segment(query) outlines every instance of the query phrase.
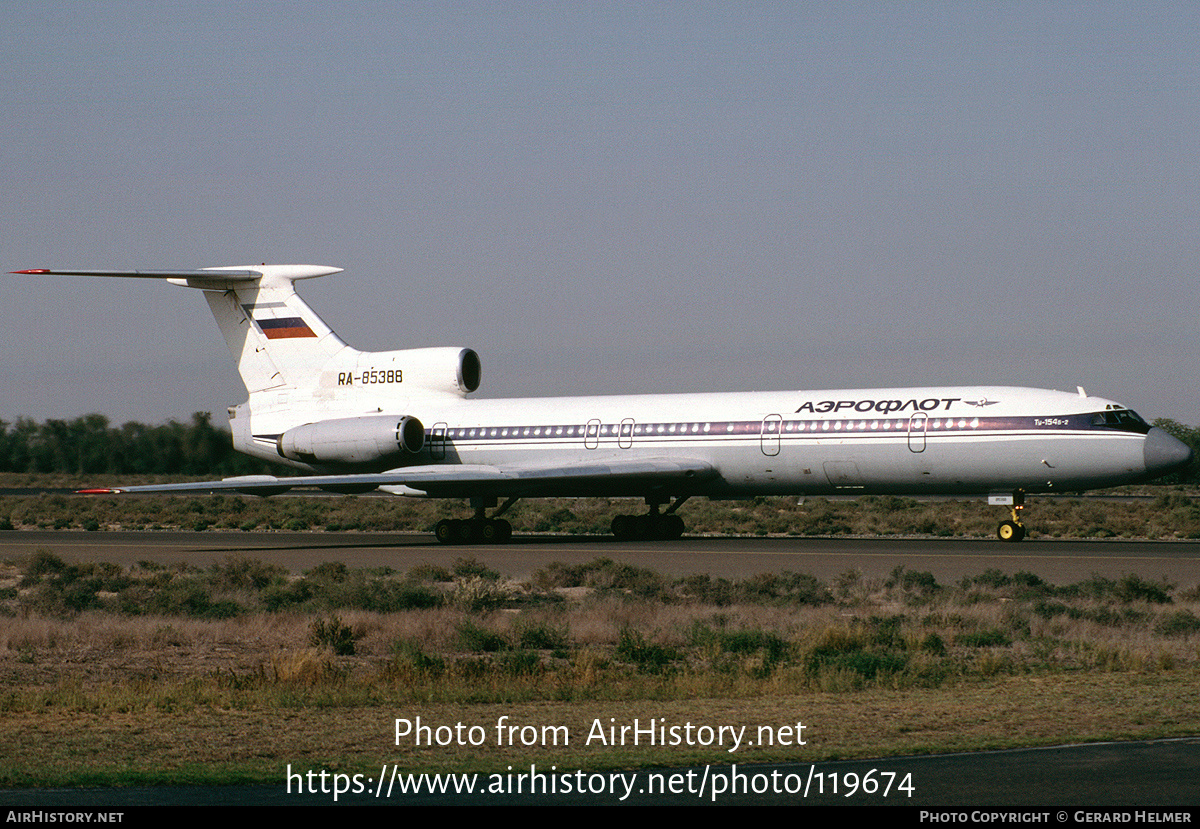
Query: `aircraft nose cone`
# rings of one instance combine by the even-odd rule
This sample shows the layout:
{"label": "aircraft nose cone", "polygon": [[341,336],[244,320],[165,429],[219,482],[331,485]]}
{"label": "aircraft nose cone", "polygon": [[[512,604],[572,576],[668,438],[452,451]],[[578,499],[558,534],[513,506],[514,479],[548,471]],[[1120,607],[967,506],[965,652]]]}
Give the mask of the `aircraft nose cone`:
{"label": "aircraft nose cone", "polygon": [[1163,475],[1191,463],[1193,453],[1190,447],[1161,428],[1153,427],[1148,431],[1144,444],[1144,459],[1147,473],[1154,476]]}

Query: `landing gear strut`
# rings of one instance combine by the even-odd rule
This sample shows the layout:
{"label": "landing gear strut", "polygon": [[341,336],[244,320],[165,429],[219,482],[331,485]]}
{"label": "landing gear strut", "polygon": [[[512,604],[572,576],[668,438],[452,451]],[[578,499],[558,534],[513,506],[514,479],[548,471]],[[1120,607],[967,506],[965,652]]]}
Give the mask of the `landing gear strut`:
{"label": "landing gear strut", "polygon": [[505,544],[511,539],[512,529],[510,522],[498,517],[509,509],[519,499],[514,497],[509,499],[490,518],[486,516],[486,508],[495,506],[496,498],[471,498],[471,504],[475,511],[474,517],[470,519],[444,519],[435,524],[434,535],[439,542],[445,544]]}
{"label": "landing gear strut", "polygon": [[1011,499],[1006,501],[1011,507],[1012,519],[1003,521],[998,526],[997,534],[999,539],[1006,542],[1019,542],[1026,536],[1026,529],[1021,519],[1021,512],[1024,507],[1024,491],[1018,490],[1012,494]]}
{"label": "landing gear strut", "polygon": [[659,514],[660,501],[647,497],[649,512],[643,515],[616,515],[612,521],[610,530],[618,540],[671,540],[680,538],[686,528],[681,517],[676,514],[676,510],[687,500],[688,495],[676,499],[664,513]]}

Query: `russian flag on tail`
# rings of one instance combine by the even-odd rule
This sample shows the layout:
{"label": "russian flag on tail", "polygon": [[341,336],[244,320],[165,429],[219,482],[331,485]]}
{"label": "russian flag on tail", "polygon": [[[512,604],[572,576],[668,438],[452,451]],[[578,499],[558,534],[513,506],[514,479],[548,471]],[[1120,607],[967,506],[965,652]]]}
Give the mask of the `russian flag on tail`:
{"label": "russian flag on tail", "polygon": [[278,318],[256,319],[255,321],[268,339],[316,337],[315,333],[300,317],[290,317],[286,318]]}

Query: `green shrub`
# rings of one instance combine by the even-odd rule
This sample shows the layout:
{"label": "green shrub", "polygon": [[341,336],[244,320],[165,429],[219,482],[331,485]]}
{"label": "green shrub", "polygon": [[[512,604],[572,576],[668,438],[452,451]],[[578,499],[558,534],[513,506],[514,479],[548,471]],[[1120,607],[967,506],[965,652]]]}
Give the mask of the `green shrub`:
{"label": "green shrub", "polygon": [[26,578],[60,573],[64,572],[68,566],[62,558],[48,550],[40,549],[33,554],[28,565],[25,569]]}
{"label": "green shrub", "polygon": [[331,607],[351,608],[382,612],[395,612],[404,610],[440,607],[444,603],[443,594],[424,585],[384,578],[370,577],[359,571],[344,583],[330,583],[321,590],[317,589],[319,583],[314,583],[314,597],[325,602]]}
{"label": "green shrub", "polygon": [[558,626],[545,621],[534,622],[526,621],[519,621],[515,627],[515,636],[517,644],[520,648],[535,650],[558,650],[565,649],[569,643],[569,627],[565,624]]}
{"label": "green shrub", "polygon": [[355,642],[356,637],[351,627],[347,625],[337,616],[331,616],[326,619],[315,620],[310,627],[310,644],[319,647],[329,647],[335,655],[344,656],[354,655],[356,651]]}
{"label": "green shrub", "polygon": [[1181,636],[1190,635],[1200,632],[1200,619],[1189,610],[1180,610],[1162,618],[1155,624],[1155,629],[1160,635],[1169,636]]}
{"label": "green shrub", "polygon": [[1140,601],[1163,604],[1172,602],[1169,593],[1173,585],[1166,581],[1152,582],[1134,574],[1126,574],[1117,581],[1096,575],[1081,584],[1082,591],[1096,598],[1114,598],[1125,603]]}
{"label": "green shrub", "polygon": [[476,577],[489,581],[497,581],[500,576],[499,572],[488,567],[477,559],[473,557],[466,558],[458,557],[451,568],[454,576],[462,578]]}
{"label": "green shrub", "polygon": [[338,583],[345,582],[349,576],[350,571],[346,564],[341,562],[325,562],[318,565],[305,573],[307,577],[315,579]]}
{"label": "green shrub", "polygon": [[946,648],[945,643],[941,636],[934,632],[928,632],[921,642],[921,650],[935,656],[944,656],[946,652]]}
{"label": "green shrub", "polygon": [[969,632],[959,634],[954,641],[958,644],[970,647],[1004,647],[1012,644],[1012,638],[1003,631],[994,629]]}
{"label": "green shrub", "polygon": [[475,652],[498,652],[509,648],[509,641],[502,635],[496,632],[485,628],[468,618],[458,624],[457,635],[461,647],[465,650]]}
{"label": "green shrub", "polygon": [[900,588],[906,591],[927,595],[941,590],[932,573],[928,571],[915,571],[909,570],[902,565],[898,565],[893,570],[884,584],[889,589]]}
{"label": "green shrub", "polygon": [[300,579],[289,583],[281,583],[270,585],[260,593],[260,598],[265,609],[271,612],[276,612],[302,604],[313,597],[313,586],[305,579]]}
{"label": "green shrub", "polygon": [[419,564],[409,569],[407,575],[410,580],[416,582],[447,582],[452,581],[453,577],[449,569],[442,566],[430,564]]}
{"label": "green shrub", "polygon": [[677,649],[653,643],[647,642],[643,634],[629,627],[623,627],[620,632],[615,652],[617,657],[632,663],[641,671],[649,673],[661,673],[682,657]]}
{"label": "green shrub", "polygon": [[823,674],[848,674],[868,680],[875,679],[882,675],[899,673],[907,667],[908,657],[906,653],[897,653],[879,648],[875,643],[875,634],[860,625],[851,628],[833,627],[824,631],[818,641],[810,650],[805,661],[809,676],[818,677]]}
{"label": "green shrub", "polygon": [[211,564],[210,570],[213,586],[224,589],[246,589],[258,591],[277,581],[284,579],[287,575],[287,570],[283,566],[245,557],[231,555],[226,558],[224,562]]}
{"label": "green shrub", "polygon": [[419,642],[409,639],[401,639],[396,642],[393,649],[392,669],[403,674],[415,674],[421,677],[434,677],[441,676],[445,671],[445,661],[437,656],[432,656],[424,652]]}
{"label": "green shrub", "polygon": [[540,656],[535,652],[525,649],[518,649],[503,654],[498,660],[497,665],[501,672],[510,676],[527,676],[532,675],[540,671],[542,666]]}

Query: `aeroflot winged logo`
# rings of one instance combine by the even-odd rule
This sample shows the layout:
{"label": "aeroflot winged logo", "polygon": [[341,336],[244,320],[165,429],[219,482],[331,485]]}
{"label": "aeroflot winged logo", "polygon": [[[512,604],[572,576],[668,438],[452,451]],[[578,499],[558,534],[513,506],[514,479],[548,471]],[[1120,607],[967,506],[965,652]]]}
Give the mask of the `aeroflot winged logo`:
{"label": "aeroflot winged logo", "polygon": [[827,400],[816,402],[809,401],[802,404],[795,412],[828,413],[839,413],[845,411],[861,413],[875,412],[885,414],[902,411],[909,409],[914,412],[939,410],[937,409],[949,410],[954,403],[960,402],[962,398],[931,398],[920,400],[914,398],[907,400],[894,399],[890,400]]}

